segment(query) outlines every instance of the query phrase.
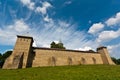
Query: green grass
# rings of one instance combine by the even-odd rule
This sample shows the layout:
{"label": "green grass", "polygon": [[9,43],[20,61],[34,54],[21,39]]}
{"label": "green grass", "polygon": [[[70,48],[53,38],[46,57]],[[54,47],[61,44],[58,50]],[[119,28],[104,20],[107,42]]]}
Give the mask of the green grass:
{"label": "green grass", "polygon": [[104,65],[82,65],[78,66],[67,66],[51,67],[46,67],[30,68],[23,69],[11,70],[6,70],[0,69],[0,80],[120,80],[120,66],[116,66]]}

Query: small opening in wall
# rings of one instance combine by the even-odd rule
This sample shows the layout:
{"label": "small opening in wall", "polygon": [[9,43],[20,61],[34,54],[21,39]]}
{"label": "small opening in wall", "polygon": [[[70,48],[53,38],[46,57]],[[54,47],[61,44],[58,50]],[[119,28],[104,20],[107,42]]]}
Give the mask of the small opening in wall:
{"label": "small opening in wall", "polygon": [[86,62],[85,58],[82,57],[81,59],[81,63],[84,64],[86,64]]}
{"label": "small opening in wall", "polygon": [[51,59],[52,65],[52,66],[56,66],[56,60],[54,56],[53,55]]}
{"label": "small opening in wall", "polygon": [[21,37],[19,40],[22,41]]}
{"label": "small opening in wall", "polygon": [[92,56],[93,64],[96,64],[96,59],[93,57]]}
{"label": "small opening in wall", "polygon": [[72,65],[72,58],[70,57],[68,57],[68,65]]}

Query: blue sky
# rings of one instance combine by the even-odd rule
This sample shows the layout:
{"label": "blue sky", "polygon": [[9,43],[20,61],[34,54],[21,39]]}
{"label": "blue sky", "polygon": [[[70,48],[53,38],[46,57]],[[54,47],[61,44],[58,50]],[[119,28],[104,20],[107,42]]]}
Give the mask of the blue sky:
{"label": "blue sky", "polygon": [[6,50],[10,50],[13,49],[16,39],[16,35],[29,35],[33,37],[34,39],[34,46],[43,47],[49,47],[49,44],[53,41],[57,42],[61,39],[67,49],[83,50],[87,50],[91,49],[95,50],[99,46],[107,46],[109,52],[112,57],[120,58],[120,1],[118,0],[66,0],[16,0],[0,0],[0,53],[4,53]]}

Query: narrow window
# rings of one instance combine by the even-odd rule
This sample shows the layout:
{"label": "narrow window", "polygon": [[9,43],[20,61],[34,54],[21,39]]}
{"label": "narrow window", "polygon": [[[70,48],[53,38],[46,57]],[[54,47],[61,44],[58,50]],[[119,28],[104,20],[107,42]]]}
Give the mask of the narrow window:
{"label": "narrow window", "polygon": [[82,57],[81,59],[81,63],[84,64],[86,64],[86,62],[85,58]]}
{"label": "narrow window", "polygon": [[93,57],[92,56],[93,64],[96,64],[96,59]]}
{"label": "narrow window", "polygon": [[68,57],[68,65],[72,65],[72,58],[70,57]]}
{"label": "narrow window", "polygon": [[52,66],[56,66],[56,61],[55,57],[52,56],[51,63],[52,61]]}

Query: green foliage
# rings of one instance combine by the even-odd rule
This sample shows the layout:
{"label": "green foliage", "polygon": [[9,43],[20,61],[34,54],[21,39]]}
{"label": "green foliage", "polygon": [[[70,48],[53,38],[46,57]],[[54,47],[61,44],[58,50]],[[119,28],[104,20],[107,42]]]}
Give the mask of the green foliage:
{"label": "green foliage", "polygon": [[54,48],[65,49],[65,47],[64,47],[62,42],[61,44],[61,42],[57,44],[53,41],[50,45],[52,45],[49,47]]}
{"label": "green foliage", "polygon": [[25,69],[9,70],[4,70],[0,69],[0,80],[120,80],[120,66],[116,65],[118,66],[112,65],[81,65],[79,66],[67,66],[51,67],[46,67],[30,68]]}
{"label": "green foliage", "polygon": [[0,54],[0,67],[2,67],[7,57],[9,57],[11,55],[12,51],[7,51],[3,54],[4,55]]}
{"label": "green foliage", "polygon": [[0,52],[0,60],[2,56],[2,55]]}
{"label": "green foliage", "polygon": [[120,65],[120,59],[117,59],[113,57],[111,57],[111,58],[115,64]]}
{"label": "green foliage", "polygon": [[2,58],[2,54],[0,52],[0,61]]}
{"label": "green foliage", "polygon": [[51,46],[49,47],[54,48],[56,47],[56,43],[54,41],[50,44]]}

